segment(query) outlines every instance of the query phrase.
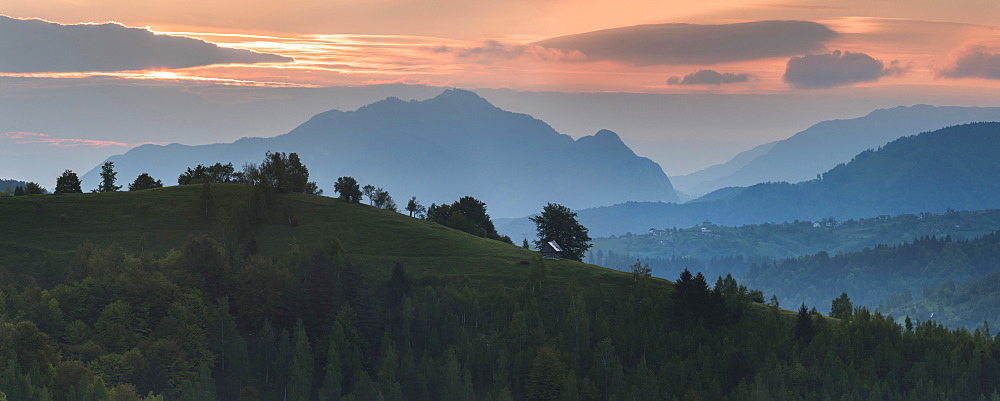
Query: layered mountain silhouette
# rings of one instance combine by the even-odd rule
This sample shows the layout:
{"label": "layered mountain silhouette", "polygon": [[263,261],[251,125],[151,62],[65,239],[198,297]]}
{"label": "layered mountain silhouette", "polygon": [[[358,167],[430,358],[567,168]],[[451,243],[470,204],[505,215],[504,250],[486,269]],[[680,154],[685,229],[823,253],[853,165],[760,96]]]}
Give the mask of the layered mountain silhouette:
{"label": "layered mountain silhouette", "polygon": [[905,135],[934,130],[959,124],[986,121],[1000,121],[1000,108],[917,105],[876,110],[863,117],[852,119],[824,121],[781,141],[762,145],[742,153],[726,163],[718,165],[684,176],[671,177],[677,190],[693,196],[703,195],[720,188],[732,186],[747,186],[762,182],[773,182],[784,181],[793,183],[811,179],[867,149],[876,148]]}
{"label": "layered mountain silhouette", "polygon": [[[708,221],[722,225],[737,225],[770,222],[777,223],[799,220],[816,221],[832,217],[839,220],[924,212],[943,212],[947,210],[979,210],[1000,208],[1000,145],[1000,122],[989,122],[960,125],[898,139],[877,150],[867,150],[858,154],[849,163],[841,164],[812,180],[793,184],[785,182],[762,183],[748,187],[727,187],[685,204],[654,202],[633,202],[578,211],[581,223],[590,228],[592,235],[602,236],[644,232],[651,228],[688,227]],[[516,239],[530,227],[527,219],[498,221],[498,230]]]}
{"label": "layered mountain silhouette", "polygon": [[[615,133],[605,130],[577,140],[557,132],[545,123],[530,116],[501,110],[469,90],[449,89],[436,97],[422,101],[406,101],[390,98],[347,112],[332,110],[317,115],[285,135],[271,138],[244,138],[233,143],[196,146],[173,144],[165,146],[145,145],[109,159],[115,163],[120,183],[131,180],[144,171],[170,185],[185,168],[195,165],[232,162],[237,169],[245,162],[261,162],[265,151],[296,152],[310,171],[310,177],[331,195],[334,181],[341,176],[353,176],[361,183],[384,188],[401,204],[414,195],[424,204],[452,202],[462,196],[473,196],[486,202],[492,216],[521,216],[538,212],[548,202],[560,203],[573,208],[583,208],[632,201],[678,201],[672,185],[657,163],[634,154]],[[98,167],[81,177],[85,186],[99,182]]]}

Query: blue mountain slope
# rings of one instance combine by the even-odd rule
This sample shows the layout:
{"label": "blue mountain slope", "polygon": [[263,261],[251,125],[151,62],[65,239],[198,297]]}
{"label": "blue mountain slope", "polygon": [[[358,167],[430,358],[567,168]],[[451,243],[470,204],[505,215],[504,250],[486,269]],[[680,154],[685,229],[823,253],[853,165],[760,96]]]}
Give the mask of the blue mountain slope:
{"label": "blue mountain slope", "polygon": [[[634,154],[614,132],[605,131],[577,140],[558,133],[545,123],[530,116],[501,110],[471,91],[452,89],[426,101],[406,101],[392,97],[348,112],[330,111],[318,114],[287,134],[272,138],[244,138],[233,143],[198,146],[143,146],[113,158],[121,180],[130,180],[145,171],[169,184],[188,166],[231,161],[237,168],[246,162],[260,162],[265,151],[296,152],[310,170],[311,178],[332,195],[332,185],[339,176],[353,176],[361,183],[385,188],[400,202],[414,195],[424,204],[450,202],[469,194],[487,203],[493,216],[520,216],[539,211],[549,201],[577,208],[590,207],[632,201],[678,201],[672,185],[658,164]],[[83,177],[84,182],[97,182],[98,168]]]}

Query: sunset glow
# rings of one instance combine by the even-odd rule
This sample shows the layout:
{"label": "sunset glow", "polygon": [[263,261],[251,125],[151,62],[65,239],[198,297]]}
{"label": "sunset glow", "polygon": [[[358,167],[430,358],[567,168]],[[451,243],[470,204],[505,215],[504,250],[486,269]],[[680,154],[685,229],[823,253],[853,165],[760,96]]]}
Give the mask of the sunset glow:
{"label": "sunset glow", "polygon": [[[846,7],[839,3],[762,3],[726,1],[664,6],[643,1],[614,11],[599,2],[578,3],[575,8],[556,2],[534,8],[531,18],[520,13],[520,7],[505,3],[507,13],[491,15],[489,23],[464,35],[441,29],[430,29],[423,23],[433,20],[455,24],[446,15],[426,18],[422,23],[399,24],[380,33],[331,32],[330,28],[298,31],[266,24],[250,25],[244,31],[222,26],[198,25],[202,12],[222,10],[224,2],[189,4],[194,12],[190,18],[177,18],[173,12],[162,8],[154,17],[139,17],[127,7],[110,11],[107,4],[83,1],[90,6],[104,9],[108,16],[128,26],[145,26],[154,34],[197,39],[226,48],[289,57],[295,61],[211,65],[178,69],[161,68],[154,71],[6,73],[2,76],[61,78],[109,77],[132,80],[212,83],[227,85],[270,86],[353,86],[381,82],[401,82],[445,86],[508,88],[519,90],[608,91],[663,93],[779,93],[799,90],[782,80],[788,56],[706,65],[638,65],[625,61],[593,59],[584,52],[546,48],[532,43],[557,36],[646,23],[681,22],[705,24],[727,24],[768,19],[814,20],[837,34],[823,44],[826,49],[866,54],[887,65],[893,63],[904,71],[864,85],[906,84],[940,86],[943,78],[947,85],[1000,87],[995,80],[951,79],[944,73],[968,46],[1000,47],[1000,28],[983,24],[978,12],[960,16],[951,11],[941,15],[944,19],[923,19],[925,7],[900,6],[892,11],[882,6]],[[754,77],[741,82],[722,85],[667,85],[668,78],[688,75],[705,68],[720,72]],[[307,9],[281,10],[263,4],[227,18],[252,22],[269,12],[282,15]],[[14,17],[39,17],[63,23],[79,22],[94,12],[81,10],[77,17],[69,18],[66,11]],[[502,33],[496,31],[495,23],[516,20]],[[34,9],[25,1],[12,8],[23,13]],[[381,7],[357,6],[358,13],[370,12]],[[554,16],[561,10],[573,10],[561,18]],[[326,16],[330,21],[345,21],[342,17]],[[319,20],[302,14],[302,21]],[[310,4],[316,12],[324,7]]]}

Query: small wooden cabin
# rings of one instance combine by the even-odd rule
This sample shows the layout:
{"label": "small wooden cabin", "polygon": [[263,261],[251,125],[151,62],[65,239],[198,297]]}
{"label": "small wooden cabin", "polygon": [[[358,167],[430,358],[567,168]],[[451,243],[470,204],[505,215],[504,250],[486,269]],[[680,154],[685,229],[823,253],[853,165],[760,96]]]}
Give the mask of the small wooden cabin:
{"label": "small wooden cabin", "polygon": [[540,250],[542,255],[543,259],[558,260],[562,258],[563,250],[555,241],[550,241],[542,245]]}

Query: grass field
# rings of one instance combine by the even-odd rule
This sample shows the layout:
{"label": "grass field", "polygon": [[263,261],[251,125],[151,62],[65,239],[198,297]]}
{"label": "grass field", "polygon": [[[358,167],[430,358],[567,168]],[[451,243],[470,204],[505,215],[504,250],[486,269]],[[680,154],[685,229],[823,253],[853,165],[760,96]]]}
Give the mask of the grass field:
{"label": "grass field", "polygon": [[[291,227],[276,206],[269,214],[268,220],[256,227],[254,232],[261,254],[281,259],[296,247],[307,250],[326,244],[332,238],[338,239],[352,261],[363,268],[375,280],[386,277],[392,266],[399,261],[420,282],[428,283],[457,277],[474,287],[520,283],[528,278],[529,265],[522,263],[538,256],[537,252],[479,237],[422,220],[364,205],[346,203],[336,198],[295,193],[278,196],[278,204],[291,203],[298,224]],[[0,265],[15,271],[34,264],[39,258],[49,258],[55,263],[66,263],[85,240],[101,246],[116,244],[133,253],[146,252],[156,257],[182,245],[189,235],[198,233],[217,234],[214,219],[206,215],[201,207],[201,185],[189,185],[130,192],[0,197]],[[626,273],[568,260],[545,261],[547,282],[554,286],[600,286],[602,292],[617,293],[632,277]],[[211,184],[214,203],[219,211],[241,197],[248,188],[237,184]],[[656,279],[659,285],[669,285],[668,281]]]}

